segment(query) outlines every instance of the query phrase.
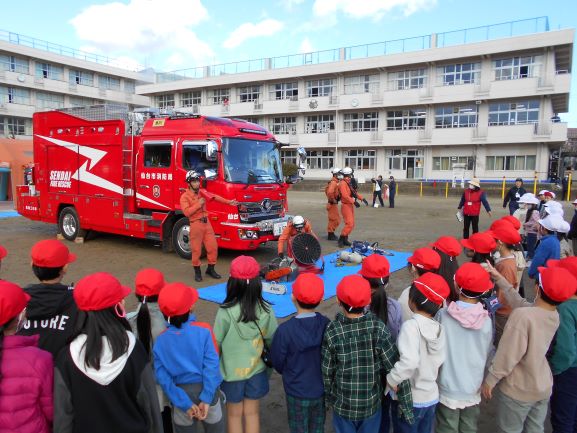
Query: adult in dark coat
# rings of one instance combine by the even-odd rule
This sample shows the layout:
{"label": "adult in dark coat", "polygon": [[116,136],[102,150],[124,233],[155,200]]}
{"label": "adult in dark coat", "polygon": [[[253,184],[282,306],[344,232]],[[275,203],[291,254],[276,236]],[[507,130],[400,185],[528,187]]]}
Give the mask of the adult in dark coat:
{"label": "adult in dark coat", "polygon": [[389,195],[389,207],[394,209],[396,189],[396,184],[395,180],[393,176],[390,176],[389,179],[390,179],[388,187],[390,188],[388,189]]}
{"label": "adult in dark coat", "polygon": [[505,197],[503,203],[503,208],[506,208],[508,203],[510,215],[512,215],[519,207],[519,202],[520,197],[526,193],[526,191],[523,187],[523,182],[522,178],[517,178],[514,186],[510,188]]}

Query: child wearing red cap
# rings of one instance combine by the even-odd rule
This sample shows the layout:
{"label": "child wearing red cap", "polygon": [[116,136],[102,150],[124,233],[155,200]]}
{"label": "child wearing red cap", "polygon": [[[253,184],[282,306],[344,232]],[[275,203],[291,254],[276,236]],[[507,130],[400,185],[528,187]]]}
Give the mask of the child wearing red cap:
{"label": "child wearing red cap", "polygon": [[450,292],[449,287],[442,276],[430,272],[424,274],[415,280],[411,286],[409,296],[409,306],[414,313],[412,318],[403,323],[398,340],[398,345],[400,358],[386,377],[387,384],[396,392],[400,383],[405,380],[409,380],[413,402],[413,414],[415,422],[410,424],[401,418],[397,420],[398,424],[398,433],[430,433],[432,430],[436,406],[439,400],[439,393],[436,381],[439,369],[445,359],[445,335],[442,325],[434,319]]}
{"label": "child wearing red cap", "polygon": [[315,310],[324,297],[324,281],[315,274],[307,273],[301,273],[293,283],[291,298],[297,310],[297,315],[279,326],[274,335],[271,348],[271,356],[274,368],[282,377],[286,395],[288,422],[291,433],[323,433],[325,420],[324,390],[321,371],[321,346],[325,329],[330,320]]}
{"label": "child wearing red cap", "polygon": [[[398,358],[398,353],[395,345],[385,324],[372,314],[364,312],[371,299],[371,290],[368,281],[358,275],[351,275],[343,278],[336,287],[337,297],[341,310],[327,327],[322,346],[322,371],[327,405],[333,408],[333,425],[337,433],[362,432],[375,432],[379,430],[382,415],[381,402],[383,394],[383,379],[385,374],[389,372]],[[411,395],[408,381],[400,382],[398,395],[399,409],[408,423],[412,422]]]}
{"label": "child wearing red cap", "polygon": [[76,261],[76,256],[69,252],[68,248],[60,241],[51,239],[37,242],[31,249],[32,271],[41,283],[27,286],[24,290],[31,296],[27,309],[27,319],[19,333],[21,335],[39,335],[39,347],[52,353],[53,357],[56,358],[61,349],[65,346],[73,334],[78,310],[73,298],[72,287],[62,284],[62,280],[68,270],[68,264]]}
{"label": "child wearing red cap", "polygon": [[442,326],[448,343],[446,348],[447,354],[439,374],[438,382],[439,388],[439,403],[436,409],[436,433],[477,433],[481,398],[479,390],[483,380],[485,366],[492,351],[492,342],[493,336],[491,319],[481,300],[484,295],[492,291],[493,285],[489,274],[479,264],[470,262],[462,265],[456,272],[454,282],[459,294],[459,300],[448,304],[447,309],[441,309],[437,315],[437,319]]}
{"label": "child wearing red cap", "polygon": [[0,246],[0,271],[1,269],[2,260],[7,256],[7,251],[1,244]]}
{"label": "child wearing red cap", "polygon": [[53,363],[52,356],[47,352],[37,347],[38,336],[20,336],[14,335],[25,320],[26,306],[30,298],[19,286],[7,281],[0,281],[0,431],[7,432],[30,433],[48,433],[52,431],[53,409]]}
{"label": "child wearing red cap", "polygon": [[450,294],[447,301],[456,301],[459,299],[459,295],[454,288],[453,282],[455,273],[459,267],[458,257],[462,252],[462,247],[458,240],[451,236],[440,236],[434,243],[430,245],[432,249],[438,253],[441,259],[441,262],[438,273],[445,279],[451,290]]}
{"label": "child wearing red cap", "polygon": [[123,285],[111,274],[100,272],[83,277],[76,285],[73,294],[79,310],[77,330],[67,348],[61,351],[55,362],[54,385],[54,431],[61,433],[144,432],[163,432],[154,376],[148,354],[132,332],[125,317],[124,300],[131,290]]}
{"label": "child wearing red cap", "polygon": [[558,267],[538,268],[535,303],[531,304],[521,297],[517,292],[492,266],[490,271],[498,287],[505,295],[513,310],[510,315],[498,348],[482,387],[482,395],[489,400],[492,396],[494,387],[498,384],[496,395],[497,401],[497,432],[543,431],[549,401],[552,391],[553,382],[551,370],[546,356],[559,325],[559,315],[556,307],[574,295],[577,290],[577,279],[566,269]]}
{"label": "child wearing red cap", "polygon": [[480,232],[473,234],[470,238],[461,240],[461,244],[467,249],[467,256],[471,258],[471,262],[478,263],[485,268],[487,261],[494,265],[494,259],[492,254],[496,247],[496,242],[491,231],[487,231],[485,232]]}
{"label": "child wearing red cap", "polygon": [[203,423],[205,433],[224,433],[225,427],[223,412],[223,405],[219,389],[222,379],[219,368],[219,360],[209,324],[195,322],[195,316],[191,313],[198,298],[198,291],[181,283],[172,283],[164,286],[158,297],[158,303],[161,311],[168,323],[167,331],[158,336],[154,345],[154,367],[157,381],[162,387],[173,406],[173,423],[175,433],[197,432],[196,418]]}
{"label": "child wearing red cap", "polygon": [[262,296],[262,283],[260,277],[260,267],[254,258],[247,256],[239,256],[232,261],[225,299],[216,314],[214,332],[221,353],[220,368],[224,380],[221,387],[227,398],[227,420],[229,431],[251,433],[258,432],[260,428],[259,409],[259,400],[269,392],[268,372],[266,365],[262,359],[263,347],[270,347],[274,333],[277,327],[277,321],[269,303]]}

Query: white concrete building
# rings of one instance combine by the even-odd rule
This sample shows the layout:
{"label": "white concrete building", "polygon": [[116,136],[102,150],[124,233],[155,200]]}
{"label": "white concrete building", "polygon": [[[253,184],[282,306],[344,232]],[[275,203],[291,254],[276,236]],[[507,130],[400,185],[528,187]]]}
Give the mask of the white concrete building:
{"label": "white concrete building", "polygon": [[132,107],[149,106],[149,98],[135,93],[135,85],[152,81],[145,74],[114,66],[114,61],[104,57],[80,51],[6,31],[0,31],[0,137],[11,137],[30,136],[32,132],[32,114],[36,111],[106,103],[120,104]]}
{"label": "white concrete building", "polygon": [[212,116],[239,117],[261,124],[276,134],[279,140],[291,144],[282,151],[286,160],[295,159],[297,146],[304,146],[309,154],[307,178],[326,178],[328,169],[333,166],[352,166],[359,177],[369,178],[378,174],[405,179],[451,179],[455,162],[465,164],[467,178],[475,175],[483,179],[526,178],[548,179],[550,154],[567,140],[567,125],[558,121],[557,113],[568,112],[574,29],[549,30],[547,17],[533,19],[414,38],[305,54],[254,60],[158,74],[155,83],[137,86],[136,93],[152,97],[153,105]]}

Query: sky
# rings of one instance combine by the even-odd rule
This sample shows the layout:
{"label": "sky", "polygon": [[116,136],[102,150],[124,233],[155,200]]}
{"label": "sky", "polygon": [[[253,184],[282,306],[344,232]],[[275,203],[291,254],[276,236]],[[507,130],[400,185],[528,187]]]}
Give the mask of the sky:
{"label": "sky", "polygon": [[[16,33],[72,48],[107,56],[130,68],[151,67],[158,71],[169,71],[207,65],[317,51],[431,34],[510,21],[547,16],[551,29],[577,28],[577,2],[573,0],[544,1],[540,0],[324,0],[128,0],[52,0],[48,2],[33,0],[2,1],[2,17],[0,31]],[[577,69],[574,70],[569,113],[560,115],[571,127],[577,127]],[[574,55],[573,66],[577,65]]]}

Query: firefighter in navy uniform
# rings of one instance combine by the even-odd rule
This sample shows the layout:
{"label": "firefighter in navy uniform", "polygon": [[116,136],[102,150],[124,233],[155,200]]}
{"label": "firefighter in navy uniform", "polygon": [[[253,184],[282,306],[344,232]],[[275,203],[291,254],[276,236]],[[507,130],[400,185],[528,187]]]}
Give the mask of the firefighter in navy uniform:
{"label": "firefighter in navy uniform", "polygon": [[215,279],[220,279],[221,277],[214,269],[217,260],[218,248],[215,235],[212,226],[208,220],[208,213],[206,210],[206,202],[214,200],[220,203],[236,206],[238,203],[234,200],[228,200],[200,188],[201,175],[193,169],[187,172],[185,180],[189,187],[180,197],[180,204],[183,214],[189,218],[190,226],[190,231],[189,236],[192,255],[192,263],[195,273],[195,281],[199,282],[202,281],[201,265],[200,257],[203,244],[206,250],[208,264],[206,274]]}
{"label": "firefighter in navy uniform", "polygon": [[342,177],[339,168],[332,168],[332,177],[325,188],[325,192],[327,199],[327,203],[326,207],[328,219],[327,230],[328,233],[327,240],[338,240],[334,233],[340,224],[341,220],[338,205],[340,199],[339,190],[339,182]]}
{"label": "firefighter in navy uniform", "polygon": [[346,167],[341,171],[344,177],[343,181],[339,182],[339,190],[341,201],[341,211],[345,224],[345,225],[338,240],[339,249],[345,246],[351,246],[351,244],[348,240],[348,237],[354,228],[355,224],[354,213],[354,207],[361,207],[357,200],[361,200],[367,207],[368,205],[367,200],[357,193],[356,187],[352,180],[353,171],[351,167]]}

